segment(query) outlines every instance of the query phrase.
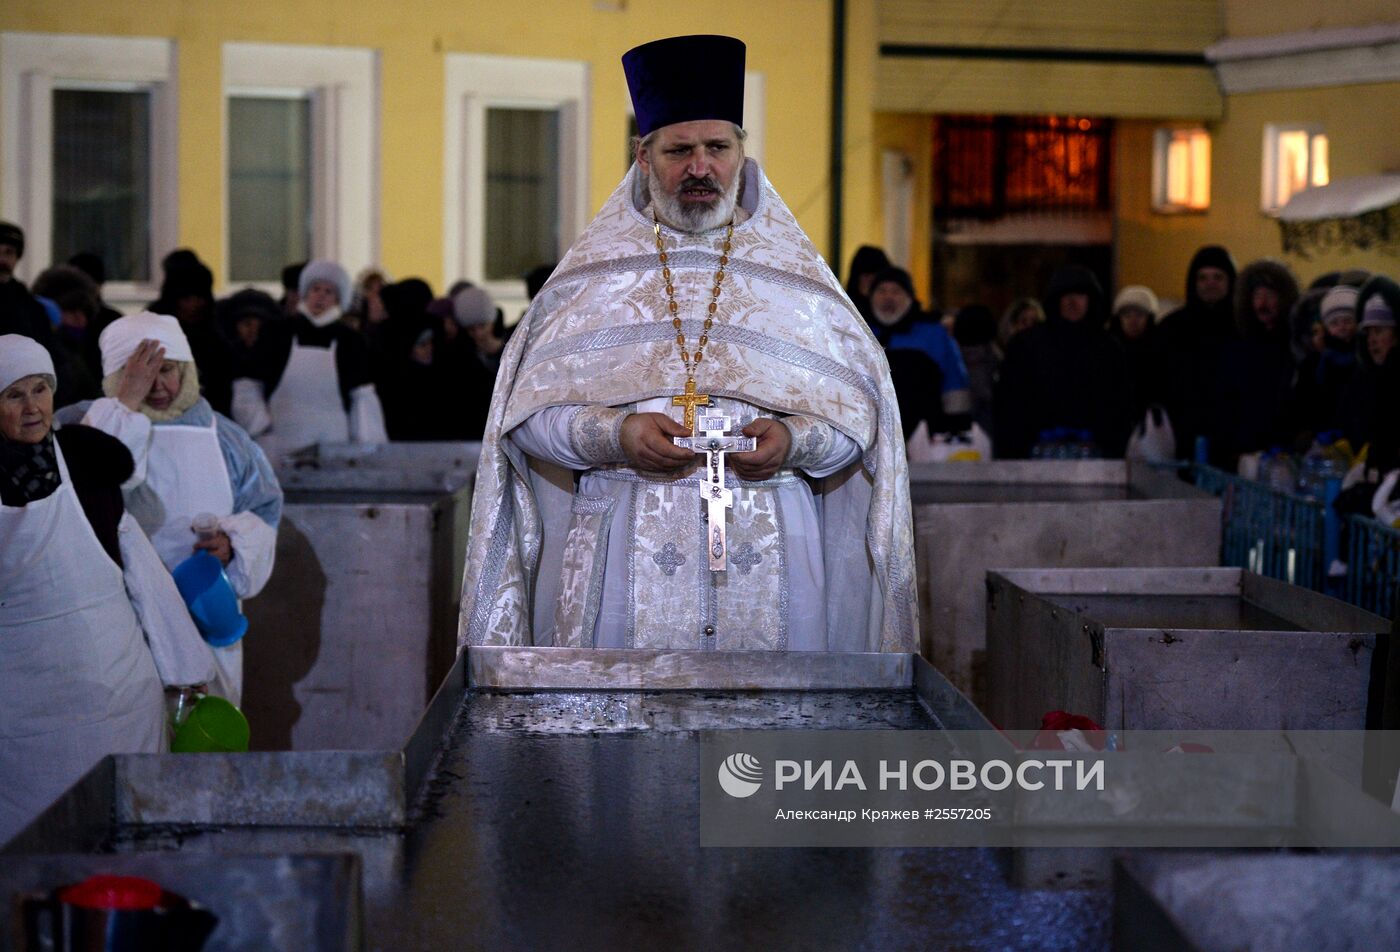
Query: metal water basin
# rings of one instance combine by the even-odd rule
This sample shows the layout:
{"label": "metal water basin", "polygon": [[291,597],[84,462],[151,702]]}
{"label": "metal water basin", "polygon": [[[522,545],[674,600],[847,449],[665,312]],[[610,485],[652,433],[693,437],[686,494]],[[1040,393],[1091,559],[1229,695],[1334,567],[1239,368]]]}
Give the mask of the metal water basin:
{"label": "metal water basin", "polygon": [[918,567],[922,654],[979,705],[986,702],[986,626],[984,580],[987,570],[1000,568],[1216,565],[1220,554],[1220,500],[1181,481],[1173,473],[1116,461],[1000,461],[981,463],[914,464],[910,468]]}
{"label": "metal water basin", "polygon": [[1086,715],[1110,730],[1360,730],[1366,728],[1375,652],[1391,626],[1386,620],[1318,593],[1234,568],[1005,570],[991,573],[987,583],[990,719],[1007,728],[1035,729],[1047,711],[1063,710]]}
{"label": "metal water basin", "polygon": [[409,734],[455,657],[457,616],[471,507],[471,490],[479,443],[393,443],[378,447],[324,444],[288,455],[278,472],[286,494],[274,574],[263,592],[245,605],[251,628],[244,647],[245,685],[243,708],[250,722],[255,750],[397,749]]}

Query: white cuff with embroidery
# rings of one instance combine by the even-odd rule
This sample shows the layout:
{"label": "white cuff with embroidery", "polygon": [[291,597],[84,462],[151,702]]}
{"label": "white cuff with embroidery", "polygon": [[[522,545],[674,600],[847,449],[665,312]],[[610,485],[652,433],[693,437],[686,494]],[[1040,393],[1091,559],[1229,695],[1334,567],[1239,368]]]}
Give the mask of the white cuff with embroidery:
{"label": "white cuff with embroidery", "polygon": [[795,415],[782,418],[781,422],[787,427],[791,436],[791,444],[784,466],[805,471],[811,476],[820,478],[842,469],[860,457],[861,448],[856,442],[825,422],[808,416]]}
{"label": "white cuff with embroidery", "polygon": [[626,456],[622,449],[620,435],[623,422],[630,414],[628,410],[610,407],[582,406],[576,409],[569,421],[569,439],[573,450],[582,459],[593,465],[626,462]]}

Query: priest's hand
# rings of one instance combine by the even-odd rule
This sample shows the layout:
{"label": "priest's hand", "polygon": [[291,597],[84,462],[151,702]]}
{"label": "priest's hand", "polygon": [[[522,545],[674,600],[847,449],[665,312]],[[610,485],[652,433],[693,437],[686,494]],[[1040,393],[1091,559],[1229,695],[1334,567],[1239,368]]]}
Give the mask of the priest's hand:
{"label": "priest's hand", "polygon": [[753,452],[729,454],[728,459],[737,475],[745,480],[758,481],[769,479],[776,473],[788,456],[791,446],[791,435],[787,426],[774,418],[757,418],[742,430],[743,435],[757,437],[757,446]]}
{"label": "priest's hand", "polygon": [[621,427],[620,443],[629,463],[639,470],[658,472],[674,472],[682,470],[694,463],[696,456],[692,451],[674,444],[672,438],[692,435],[686,428],[663,413],[638,413],[627,416]]}

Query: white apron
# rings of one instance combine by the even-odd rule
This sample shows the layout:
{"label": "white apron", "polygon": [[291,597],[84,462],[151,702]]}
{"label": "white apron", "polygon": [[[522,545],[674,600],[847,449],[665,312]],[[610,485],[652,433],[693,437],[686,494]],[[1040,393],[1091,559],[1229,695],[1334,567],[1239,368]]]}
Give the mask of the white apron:
{"label": "white apron", "polygon": [[[148,453],[145,485],[159,499],[164,515],[163,523],[150,534],[150,539],[165,566],[171,570],[193,554],[196,538],[190,526],[196,516],[206,513],[222,518],[233,514],[234,494],[217,435],[217,422],[208,426],[160,424],[152,427],[151,445]],[[242,641],[223,648],[211,647],[224,677],[218,691],[236,706],[241,702],[242,675]]]}
{"label": "white apron", "polygon": [[55,446],[62,483],[52,495],[23,507],[0,506],[0,845],[7,841],[108,753],[165,751],[167,744],[162,686],[124,586],[122,572],[103,549],[79,504],[61,449]]}
{"label": "white apron", "polygon": [[350,440],[349,423],[341,393],[336,360],[336,341],[328,348],[302,347],[293,339],[289,359],[278,386],[267,403],[272,429],[257,439],[276,466],[282,455],[316,443],[344,443]]}

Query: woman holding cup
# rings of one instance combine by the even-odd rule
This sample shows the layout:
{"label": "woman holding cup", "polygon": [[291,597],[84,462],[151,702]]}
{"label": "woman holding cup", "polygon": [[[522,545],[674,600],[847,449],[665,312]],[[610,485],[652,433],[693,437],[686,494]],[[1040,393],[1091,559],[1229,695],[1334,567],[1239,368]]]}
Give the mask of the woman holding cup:
{"label": "woman holding cup", "polygon": [[[136,470],[125,485],[127,505],[148,534],[166,568],[173,569],[199,549],[210,552],[221,561],[236,595],[243,600],[259,593],[272,571],[283,494],[265,454],[239,425],[214,411],[200,393],[198,372],[187,340],[176,318],[147,312],[114,320],[101,334],[104,398],[63,410],[60,418],[77,418],[120,439],[132,453]],[[240,703],[242,687],[241,643],[213,648],[222,674],[211,688],[235,704]]]}

